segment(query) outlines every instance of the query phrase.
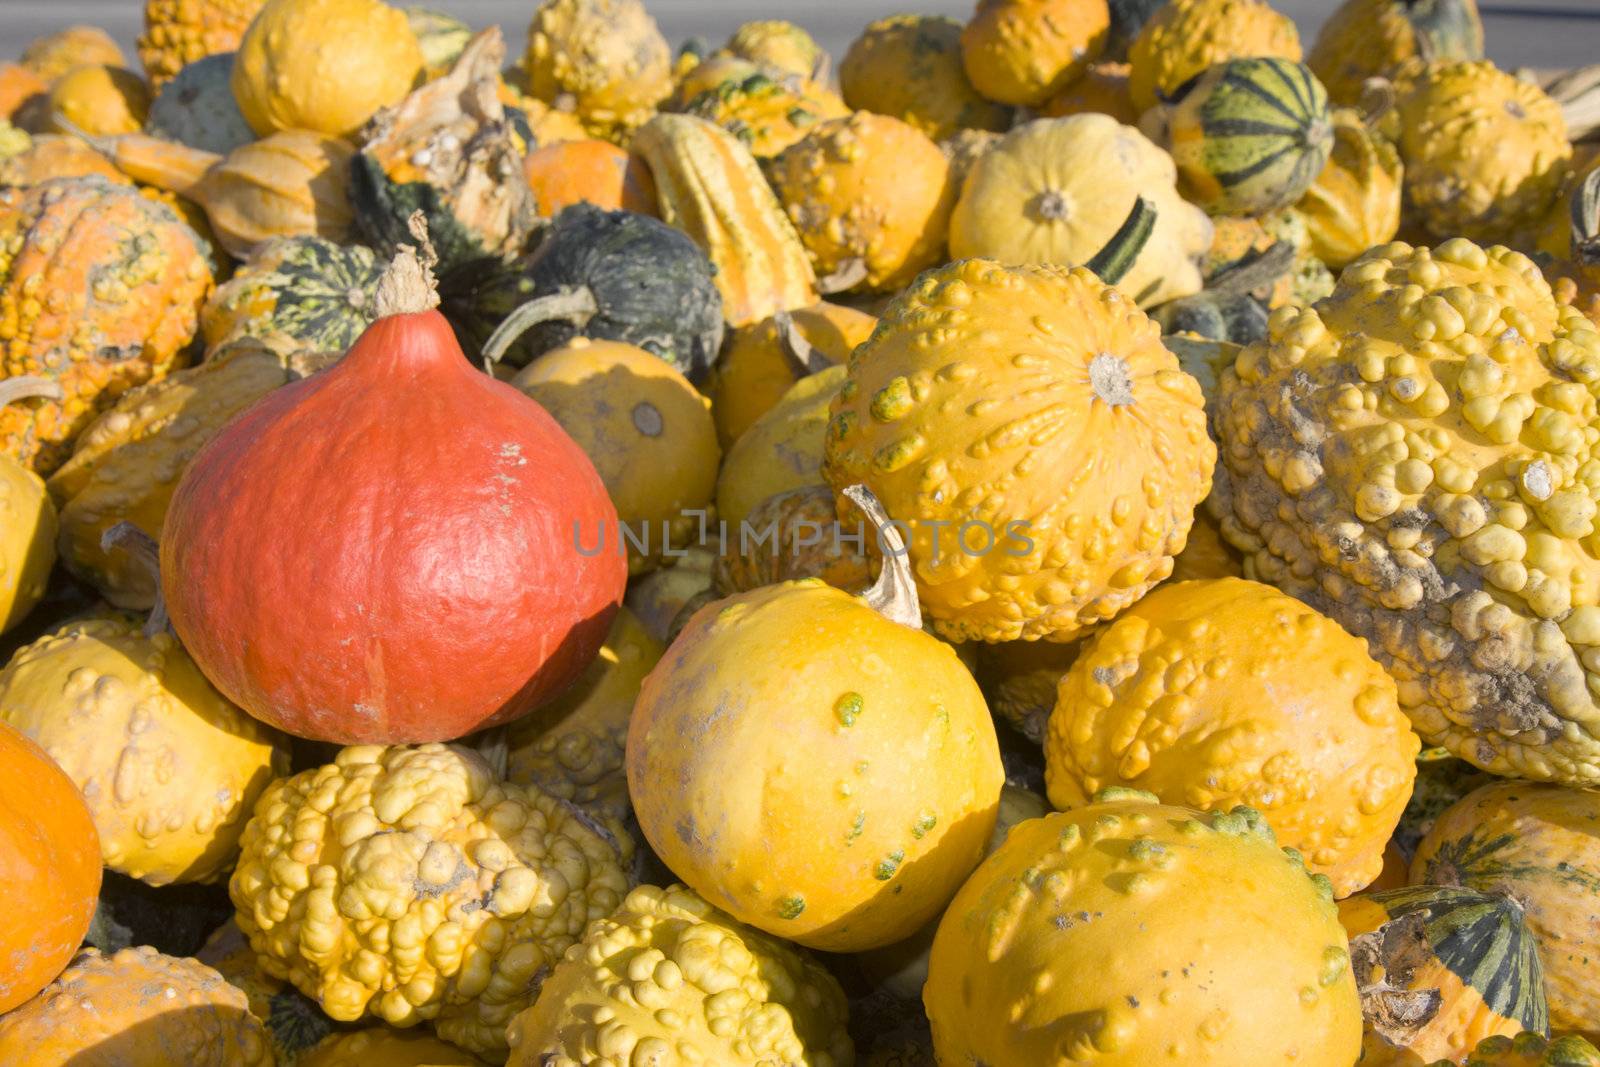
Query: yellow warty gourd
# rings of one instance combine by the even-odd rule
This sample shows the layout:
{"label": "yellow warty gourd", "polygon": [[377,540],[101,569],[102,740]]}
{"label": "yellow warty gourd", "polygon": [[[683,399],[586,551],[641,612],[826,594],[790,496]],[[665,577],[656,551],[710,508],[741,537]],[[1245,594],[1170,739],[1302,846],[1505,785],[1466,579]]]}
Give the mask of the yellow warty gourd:
{"label": "yellow warty gourd", "polygon": [[1168,0],[1145,22],[1130,48],[1129,61],[1131,66],[1129,90],[1135,109],[1142,113],[1167,98],[1192,77],[1221,62],[1235,58],[1276,57],[1299,62],[1303,55],[1295,23],[1263,0]]}
{"label": "yellow warty gourd", "polygon": [[551,104],[568,103],[589,129],[614,135],[637,128],[671,92],[671,48],[640,0],[544,0],[535,12],[530,29],[525,68],[531,95]]}
{"label": "yellow warty gourd", "polygon": [[138,54],[153,86],[159,88],[188,64],[210,55],[235,51],[249,23],[263,5],[265,0],[145,0],[144,31],[138,42]]}
{"label": "yellow warty gourd", "polygon": [[981,0],[962,35],[963,66],[974,87],[987,98],[1007,104],[1031,107],[1042,105],[1083,75],[1105,46],[1111,21],[1110,9],[1105,0]]}
{"label": "yellow warty gourd", "polygon": [[213,688],[171,633],[144,634],[144,620],[120,613],[102,612],[65,625],[19,651],[0,673],[0,718],[38,742],[80,787],[97,827],[106,866],[154,885],[215,880],[232,865],[246,818],[268,784],[288,769],[287,740],[231,704]]}
{"label": "yellow warty gourd", "polygon": [[1178,193],[1174,160],[1137,130],[1106,115],[1092,113],[1031,122],[1013,131],[972,165],[951,219],[949,249],[954,259],[989,258],[1009,265],[1050,264],[1068,267],[1084,265],[1110,241],[1140,196],[1156,210],[1155,228],[1130,269],[1116,284],[1143,308],[1199,292],[1203,283],[1198,263],[1212,244],[1213,226],[1203,210],[1185,201]]}
{"label": "yellow warty gourd", "polygon": [[337,137],[350,137],[379,109],[398,103],[421,78],[423,55],[405,13],[376,0],[267,0],[244,34],[235,56],[231,84],[241,112],[259,136],[296,128]]}
{"label": "yellow warty gourd", "polygon": [[467,748],[432,744],[413,747],[356,746],[342,750],[333,763],[276,781],[262,797],[243,835],[242,854],[229,886],[239,922],[267,975],[289,981],[341,1022],[372,1016],[401,1027],[432,1019],[435,1030],[453,1044],[488,1057],[505,1056],[505,1024],[535,998],[542,976],[593,920],[612,912],[627,889],[615,844],[581,809],[536,789],[495,780],[486,759]]}
{"label": "yellow warty gourd", "polygon": [[54,82],[49,93],[50,126],[63,133],[72,133],[74,127],[92,135],[113,135],[138,131],[143,127],[149,111],[150,94],[142,79],[132,72],[118,66],[92,65],[77,66]]}
{"label": "yellow warty gourd", "polygon": [[1242,804],[1262,812],[1281,843],[1302,853],[1310,870],[1327,876],[1342,897],[1370,885],[1382,868],[1384,849],[1411,795],[1419,742],[1398,705],[1394,682],[1368,653],[1364,642],[1314,610],[1266,585],[1233,578],[1166,584],[1117,617],[1093,640],[1062,679],[1044,748],[1050,800],[1058,809],[1076,808],[1105,787],[1126,786],[1149,791],[1168,803],[1222,812]]}
{"label": "yellow warty gourd", "polygon": [[965,129],[1002,130],[1008,126],[1012,109],[984,98],[971,84],[964,69],[961,44],[962,24],[943,15],[895,15],[869,24],[850,47],[840,64],[839,78],[844,100],[853,108],[899,118],[939,142]]}
{"label": "yellow warty gourd", "polygon": [[1214,422],[1223,445],[1216,490],[1227,538],[1248,554],[1248,572],[1308,602],[1362,638],[1399,684],[1400,700],[1422,737],[1494,773],[1588,785],[1600,783],[1600,559],[1595,543],[1596,492],[1592,475],[1600,337],[1579,311],[1558,305],[1536,266],[1519,253],[1453,240],[1430,250],[1397,243],[1379,247],[1345,269],[1334,294],[1313,307],[1277,311],[1268,340],[1245,349],[1222,378]]}
{"label": "yellow warty gourd", "polygon": [[987,260],[969,260],[927,273],[888,308],[877,332],[853,354],[827,430],[824,474],[836,490],[864,482],[897,520],[910,524],[909,548],[923,606],[937,633],[952,640],[1070,639],[1083,629],[1122,611],[1170,573],[1171,559],[1182,547],[1196,507],[1209,490],[1214,456],[1199,387],[1161,343],[1159,329],[1127,296],[1084,271],[1050,266],[1009,267]]}
{"label": "yellow warty gourd", "polygon": [[853,1047],[845,1028],[846,1002],[837,981],[826,970],[785,942],[740,924],[686,888],[642,886],[632,891],[616,913],[596,923],[552,972],[537,1003],[510,1023],[511,1067],[583,1067],[627,1063],[782,1064],[788,1067],[841,1067],[854,1061]]}

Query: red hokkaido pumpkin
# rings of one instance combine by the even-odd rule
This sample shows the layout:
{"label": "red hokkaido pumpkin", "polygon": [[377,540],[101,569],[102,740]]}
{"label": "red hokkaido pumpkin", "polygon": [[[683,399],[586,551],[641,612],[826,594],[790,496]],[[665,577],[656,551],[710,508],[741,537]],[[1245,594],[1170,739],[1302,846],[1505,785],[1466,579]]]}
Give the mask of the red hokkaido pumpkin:
{"label": "red hokkaido pumpkin", "polygon": [[[440,742],[520,716],[568,687],[597,654],[624,591],[626,557],[609,550],[618,519],[601,480],[583,451],[536,402],[470,366],[437,306],[430,267],[404,248],[378,285],[375,320],[337,365],[273,392],[222,430],[193,460],[172,497],[161,540],[161,578],[169,614],[179,637],[217,689],[257,718],[298,736],[343,744]],[[584,555],[574,528],[589,547],[604,530],[608,551]]]}

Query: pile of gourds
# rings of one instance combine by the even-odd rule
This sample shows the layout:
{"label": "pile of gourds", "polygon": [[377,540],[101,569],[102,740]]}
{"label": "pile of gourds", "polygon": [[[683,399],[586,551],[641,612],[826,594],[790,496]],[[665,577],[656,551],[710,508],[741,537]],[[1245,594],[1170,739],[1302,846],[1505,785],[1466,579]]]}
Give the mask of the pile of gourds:
{"label": "pile of gourds", "polygon": [[89,26],[50,34],[0,69],[0,914],[0,1062],[10,1067],[589,1065],[1121,1067],[1600,1067],[1600,309],[1600,162],[1593,77],[1537,81],[1491,64],[1474,0],[1345,0],[1305,49],[1291,20],[1260,0],[981,0],[969,21],[905,14],[869,24],[837,63],[794,23],[752,22],[674,51],[639,0],[542,0],[521,53],[443,13],[367,0],[147,0],[136,64]]}

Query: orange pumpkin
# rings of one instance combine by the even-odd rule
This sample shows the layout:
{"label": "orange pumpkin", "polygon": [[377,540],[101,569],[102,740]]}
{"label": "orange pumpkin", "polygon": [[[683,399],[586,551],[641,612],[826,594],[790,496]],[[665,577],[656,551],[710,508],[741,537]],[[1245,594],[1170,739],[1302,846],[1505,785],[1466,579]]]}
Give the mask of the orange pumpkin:
{"label": "orange pumpkin", "polygon": [[621,209],[653,216],[657,215],[655,183],[644,161],[611,143],[597,139],[558,142],[530,151],[524,161],[524,174],[534,194],[537,213],[543,217],[553,217],[567,206],[583,201],[607,210]]}
{"label": "orange pumpkin", "polygon": [[36,744],[10,726],[0,722],[0,912],[6,919],[0,926],[0,1014],[32,998],[61,972],[76,952],[88,928],[96,906],[101,877],[101,850],[94,823],[76,785]]}
{"label": "orange pumpkin", "polygon": [[1070,83],[1066,88],[1041,106],[1039,112],[1042,117],[1060,117],[1089,112],[1096,112],[1110,115],[1125,125],[1137,126],[1139,114],[1133,104],[1129,89],[1130,64],[1106,61],[1091,64],[1083,76]]}

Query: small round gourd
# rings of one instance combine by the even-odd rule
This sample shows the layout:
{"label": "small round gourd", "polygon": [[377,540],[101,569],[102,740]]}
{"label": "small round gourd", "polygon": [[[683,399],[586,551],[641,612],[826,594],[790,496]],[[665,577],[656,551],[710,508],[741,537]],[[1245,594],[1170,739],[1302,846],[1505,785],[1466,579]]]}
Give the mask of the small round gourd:
{"label": "small round gourd", "polygon": [[961,37],[963,66],[974,87],[988,99],[1015,106],[1034,107],[1044,103],[1081,76],[1104,48],[1110,26],[1110,10],[1105,0],[980,0]]}
{"label": "small round gourd", "polygon": [[1010,109],[983,97],[972,85],[963,66],[961,40],[963,24],[942,15],[895,15],[870,23],[850,46],[838,70],[843,99],[851,107],[901,119],[939,142],[964,129],[1003,130],[1009,125]]}
{"label": "small round gourd", "polygon": [[1106,115],[1091,113],[1033,121],[1016,129],[972,166],[951,219],[949,246],[954,259],[989,258],[1009,265],[1048,264],[1069,267],[1085,264],[1110,241],[1139,197],[1148,200],[1157,213],[1153,232],[1117,285],[1143,308],[1201,291],[1202,283],[1198,262],[1212,242],[1212,226],[1204,211],[1180,198],[1176,186],[1177,173],[1172,158],[1137,130]]}
{"label": "small round gourd", "polygon": [[827,428],[824,474],[836,490],[863,481],[911,531],[910,552],[922,601],[937,633],[952,640],[1070,639],[1081,630],[1126,608],[1166,576],[1209,485],[1215,458],[1199,388],[1160,342],[1159,330],[1120,289],[1107,286],[1087,270],[969,260],[926,273],[888,309],[873,337],[854,352]]}
{"label": "small round gourd", "polygon": [[370,248],[359,245],[342,245],[314,235],[271,238],[259,244],[228,280],[212,293],[201,312],[200,327],[208,354],[238,340],[250,339],[277,350],[344,353],[376,318],[376,287],[383,268]]}
{"label": "small round gourd", "polygon": [[1312,252],[1333,270],[1341,270],[1369,249],[1391,242],[1400,229],[1404,168],[1397,150],[1387,138],[1368,126],[1357,111],[1342,108],[1333,112],[1333,141],[1329,161],[1291,210],[1305,225]]}
{"label": "small round gourd", "polygon": [[[1296,855],[1278,848],[1264,818],[1244,807],[1224,815],[1159,804],[1151,795],[1114,789],[1089,806],[1020,823],[963,887],[939,924],[923,996],[940,1064],[983,1063],[998,1067],[1036,1067],[1072,1055],[1101,1067],[1145,1067],[1164,1059],[1198,1067],[1293,1063],[1301,1067],[1350,1067],[1361,1050],[1361,1012],[1344,936],[1326,881],[1307,873]],[[1238,890],[1248,884],[1251,904],[1242,907]]]}
{"label": "small round gourd", "polygon": [[806,247],[819,278],[838,277],[842,287],[845,273],[854,267],[861,276],[854,284],[875,291],[896,291],[941,259],[958,188],[950,179],[949,162],[934,142],[909,124],[891,117],[859,111],[849,117],[823,122],[782,152],[769,168],[772,182],[785,211]]}
{"label": "small round gourd", "polygon": [[1366,1011],[1363,1067],[1402,1067],[1444,1059],[1456,1064],[1483,1039],[1498,1034],[1513,1036],[1525,1030],[1545,1032],[1548,1024],[1543,971],[1533,938],[1524,921],[1522,906],[1511,896],[1443,886],[1421,885],[1353,896],[1339,902],[1340,920],[1350,937],[1353,969]]}
{"label": "small round gourd", "polygon": [[818,123],[847,117],[851,111],[832,89],[793,75],[777,79],[762,70],[743,79],[722,81],[717,87],[689,100],[683,111],[714,123],[736,136],[759,161],[772,158],[799,140]]}
{"label": "small round gourd", "polygon": [[1440,239],[1462,236],[1483,243],[1504,241],[1537,225],[1562,193],[1572,152],[1561,107],[1538,86],[1481,60],[1433,64],[1424,69],[1398,104],[1399,150],[1405,162],[1405,195],[1419,222]]}
{"label": "small round gourd", "polygon": [[68,1064],[80,1067],[171,1067],[176,1063],[219,1067],[274,1067],[274,1056],[262,1023],[250,1014],[245,993],[226,982],[217,972],[195,960],[164,955],[145,945],[103,955],[93,948],[82,951],[54,982],[27,1004],[0,1018],[0,1062],[23,1065]]}
{"label": "small round gourd", "polygon": [[1520,903],[1543,965],[1550,1026],[1556,1031],[1593,1031],[1600,1016],[1600,927],[1592,920],[1600,894],[1600,794],[1548,784],[1496,782],[1473,791],[1440,816],[1419,846],[1411,867],[1412,884],[1460,886],[1483,892],[1508,895]]}
{"label": "small round gourd", "polygon": [[789,75],[794,75],[825,83],[830,64],[829,55],[803,27],[787,20],[756,20],[740,24],[730,36],[723,51],[729,54]]}
{"label": "small round gourd", "polygon": [[187,65],[162,87],[151,104],[146,125],[147,132],[200,150],[224,155],[256,139],[256,134],[244,116],[233,95],[230,82],[235,53],[225,52],[205,57]]}
{"label": "small round gourd", "polygon": [[730,530],[714,572],[714,589],[722,597],[766,586],[808,578],[818,578],[832,586],[856,594],[870,586],[874,574],[865,546],[847,540],[838,518],[831,487],[819,484],[777,493],[752,508],[738,528]]}
{"label": "small round gourd", "polygon": [[775,405],[756,420],[728,451],[717,481],[717,512],[732,532],[765,500],[779,493],[823,482],[821,473],[825,433],[830,417],[830,403],[848,374],[844,366],[835,366],[800,379]]}
{"label": "small round gourd", "polygon": [[74,25],[34,39],[23,50],[19,58],[20,64],[31,71],[47,84],[53,83],[80,66],[95,65],[123,68],[126,61],[119,45],[104,29],[90,25]]}
{"label": "small round gourd", "polygon": [[[1533,1032],[1526,1032],[1512,1037],[1498,1035],[1481,1041],[1461,1063],[1461,1067],[1600,1067],[1600,1050],[1580,1036],[1570,1034],[1552,1038]],[[1429,1067],[1453,1067],[1452,1061],[1441,1061]]]}
{"label": "small round gourd", "polygon": [[1176,162],[1184,195],[1214,215],[1260,216],[1293,204],[1310,187],[1329,159],[1333,142],[1332,115],[1325,90],[1304,64],[1273,58],[1234,59],[1211,67],[1177,94],[1175,102],[1164,110],[1164,141]]}
{"label": "small round gourd", "polygon": [[156,885],[215,879],[232,865],[245,818],[268,783],[288,769],[287,745],[279,734],[245,715],[216,692],[171,633],[143,634],[144,619],[104,612],[70,623],[21,650],[0,673],[0,717],[38,742],[79,785],[95,818],[107,867]]}
{"label": "small round gourd", "polygon": [[118,67],[90,65],[76,67],[55,81],[49,92],[50,124],[59,132],[70,133],[76,128],[92,135],[113,135],[137,131],[143,127],[150,107],[149,93],[143,81],[133,72]]}
{"label": "small round gourd", "polygon": [[577,115],[593,131],[615,130],[622,134],[640,125],[671,91],[671,49],[640,0],[544,0],[535,11],[529,32],[525,66],[531,95],[550,103],[569,96]]}
{"label": "small round gourd", "polygon": [[65,968],[89,929],[101,884],[102,870],[98,835],[90,813],[75,783],[27,735],[0,721],[0,873],[0,905],[7,919],[0,927],[0,1019],[39,992]]}
{"label": "small round gourd", "polygon": [[[579,337],[538,357],[510,383],[541,404],[586,452],[604,482],[622,523],[642,544],[626,543],[631,572],[638,573],[658,565],[665,552],[682,548],[701,520],[713,497],[721,456],[709,403],[671,364],[631,344]],[[612,552],[624,551],[624,545],[613,543],[600,550]],[[623,537],[620,529],[606,532],[615,540]]]}
{"label": "small round gourd", "polygon": [[[1304,854],[1309,869],[1327,876],[1340,897],[1362,889],[1380,873],[1384,848],[1409,798],[1420,744],[1400,710],[1393,681],[1367,652],[1365,645],[1325,616],[1268,586],[1237,578],[1166,584],[1124,612],[1094,638],[1062,679],[1044,748],[1050,799],[1057,808],[1077,808],[1102,788],[1125,786],[1149,791],[1169,803],[1223,812],[1243,803],[1268,817],[1281,843]],[[1235,736],[1251,738],[1244,748],[1220,741]]]}
{"label": "small round gourd", "polygon": [[1393,79],[1398,69],[1415,59],[1436,62],[1483,59],[1484,32],[1475,0],[1344,0],[1322,25],[1306,60],[1338,104],[1353,108],[1360,103],[1371,78]]}
{"label": "small round gourd", "polygon": [[[875,587],[861,599],[813,579],[760,588],[697,610],[644,684],[630,724],[627,753],[629,789],[645,836],[666,864],[700,894],[745,923],[808,946],[835,951],[859,950],[900,941],[936,915],[979,859],[993,826],[1004,776],[992,724],[976,684],[950,647],[923,632],[905,559],[890,555]],[[868,495],[855,498],[882,532],[887,519]],[[899,535],[888,528],[885,552],[899,549]],[[764,728],[775,715],[787,724],[781,733]]]}
{"label": "small round gourd", "polygon": [[1088,112],[1106,113],[1126,125],[1137,125],[1140,117],[1133,107],[1128,87],[1131,68],[1125,63],[1102,61],[1090,65],[1084,74],[1039,107],[1040,117],[1061,117]]}
{"label": "small round gourd", "polygon": [[622,210],[649,215],[656,214],[656,189],[648,168],[639,158],[608,142],[596,139],[584,139],[544,145],[528,153],[524,162],[524,174],[533,193],[536,212],[541,217],[554,218],[572,204],[586,202],[605,210]]}
{"label": "small round gourd", "polygon": [[1298,62],[1303,56],[1295,23],[1263,0],[1170,0],[1144,22],[1128,53],[1131,70],[1129,89],[1135,109],[1142,113],[1171,97],[1186,82],[1216,64],[1233,58],[1276,57]]}
{"label": "small round gourd", "polygon": [[642,886],[632,891],[615,914],[597,922],[554,969],[535,1005],[512,1020],[508,1030],[511,1052],[507,1067],[579,1067],[600,1062],[643,1062],[652,1057],[707,1064],[803,1064],[809,1067],[840,1067],[853,1061],[852,1044],[845,1027],[847,1007],[839,982],[815,961],[786,943],[733,920],[684,887]]}
{"label": "small round gourd", "polygon": [[416,83],[424,66],[422,53],[404,12],[376,0],[267,0],[240,39],[231,77],[234,96],[247,121],[260,137],[285,130],[304,130],[341,138],[354,134],[378,109],[398,103]]}

